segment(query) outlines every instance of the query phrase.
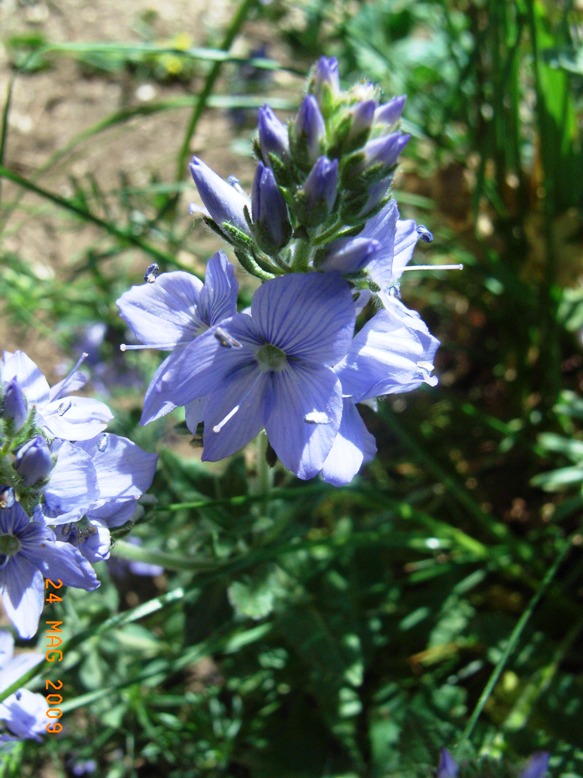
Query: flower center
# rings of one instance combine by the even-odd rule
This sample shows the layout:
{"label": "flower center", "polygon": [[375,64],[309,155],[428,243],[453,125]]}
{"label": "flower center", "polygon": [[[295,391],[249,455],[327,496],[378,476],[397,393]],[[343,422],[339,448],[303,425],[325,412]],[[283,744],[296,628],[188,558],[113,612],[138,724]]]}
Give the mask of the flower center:
{"label": "flower center", "polygon": [[282,371],[287,367],[288,361],[286,354],[280,349],[270,344],[265,344],[264,346],[260,347],[256,353],[256,359],[261,370],[266,372],[271,371],[278,372]]}
{"label": "flower center", "polygon": [[11,556],[15,554],[20,550],[21,546],[19,538],[11,534],[6,534],[4,535],[0,535],[0,556]]}

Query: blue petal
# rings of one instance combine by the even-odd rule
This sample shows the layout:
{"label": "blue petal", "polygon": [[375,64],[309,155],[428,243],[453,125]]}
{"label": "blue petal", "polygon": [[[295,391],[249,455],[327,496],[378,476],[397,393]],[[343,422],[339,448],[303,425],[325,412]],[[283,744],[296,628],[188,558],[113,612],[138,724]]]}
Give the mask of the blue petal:
{"label": "blue petal", "polygon": [[4,568],[0,572],[0,593],[2,597],[2,603],[8,617],[15,626],[20,637],[24,639],[30,639],[36,634],[44,602],[44,586],[43,577],[37,568],[20,553],[10,559]]}
{"label": "blue petal", "polygon": [[100,586],[94,570],[79,550],[67,542],[52,540],[47,536],[39,545],[27,544],[23,547],[20,556],[25,555],[27,559],[37,567],[45,577],[55,581],[59,579],[66,585],[92,591]]}
{"label": "blue petal", "polygon": [[167,350],[173,349],[179,344],[196,337],[205,327],[198,310],[203,282],[191,274],[181,271],[175,271],[160,275],[155,282],[133,287],[122,295],[117,304],[120,313],[138,340],[142,343],[152,347]]}
{"label": "blue petal", "polygon": [[436,778],[456,778],[459,771],[459,767],[451,755],[446,749],[442,749],[440,753],[440,758]]}
{"label": "blue petal", "polygon": [[40,694],[34,693],[27,689],[23,689],[8,697],[0,706],[0,718],[14,735],[20,740],[30,738],[39,742],[43,739],[39,736],[46,733],[47,720],[46,716],[47,708],[46,698]]}
{"label": "blue petal", "polygon": [[524,769],[518,778],[544,778],[548,769],[549,755],[547,752],[539,752],[532,755]]}
{"label": "blue petal", "polygon": [[237,306],[238,284],[236,279],[234,266],[228,260],[224,252],[220,251],[213,255],[207,264],[204,287],[201,293],[199,303],[199,315],[207,325],[211,326],[237,313]]}
{"label": "blue petal", "polygon": [[96,471],[90,456],[80,447],[65,441],[59,448],[56,463],[51,473],[49,481],[45,489],[45,503],[43,510],[47,523],[54,525],[66,523],[76,520],[83,516],[94,501],[99,498],[99,491]]}
{"label": "blue petal", "polygon": [[394,248],[393,263],[392,267],[394,280],[398,280],[402,274],[404,268],[410,261],[419,237],[416,223],[413,219],[405,220],[397,220]]}
{"label": "blue petal", "polygon": [[112,419],[113,415],[107,405],[91,398],[79,397],[68,397],[54,400],[39,409],[39,423],[47,428],[53,437],[74,441],[87,439],[93,437],[103,430]]}
{"label": "blue petal", "polygon": [[343,413],[339,430],[321,473],[323,480],[337,486],[348,484],[358,472],[363,464],[373,459],[377,449],[375,439],[367,429],[360,415],[352,401],[346,397],[343,402]]}
{"label": "blue petal", "polygon": [[264,425],[264,414],[266,397],[269,391],[270,382],[269,375],[261,372],[256,364],[246,366],[237,371],[235,375],[223,381],[218,391],[209,395],[204,417],[203,454],[202,459],[206,461],[216,461],[224,458],[239,450],[257,435]]}
{"label": "blue petal", "polygon": [[154,375],[145,393],[144,402],[140,424],[145,425],[165,415],[175,409],[178,405],[169,399],[167,392],[163,393],[160,390],[161,383],[167,372],[176,360],[181,352],[173,352],[160,365]]}
{"label": "blue petal", "polygon": [[29,518],[24,510],[18,502],[14,502],[12,506],[8,508],[0,509],[0,534],[10,534],[19,535],[29,524]]}
{"label": "blue petal", "polygon": [[2,368],[2,379],[5,383],[9,381],[15,377],[30,404],[44,404],[49,398],[49,385],[46,379],[36,364],[23,352],[19,350],[13,353],[4,352]]}
{"label": "blue petal", "polygon": [[355,402],[391,393],[409,391],[426,382],[432,382],[429,375],[434,355],[439,343],[430,333],[418,315],[410,311],[397,300],[392,298],[391,310],[380,310],[356,335],[347,358],[337,370],[342,383],[344,395],[352,396]]}
{"label": "blue petal", "polygon": [[212,329],[200,336],[188,346],[178,353],[171,355],[157,372],[148,390],[144,411],[164,404],[173,406],[186,405],[193,400],[215,393],[230,374],[250,365],[256,366],[255,351],[262,341],[256,336],[254,326],[249,316],[242,314],[238,314],[221,323],[221,328],[240,345],[236,348],[227,348],[221,345]]}
{"label": "blue petal", "polygon": [[341,386],[332,370],[326,368],[296,365],[292,368],[273,375],[272,391],[265,427],[271,444],[284,466],[303,479],[313,478],[321,469],[330,451],[339,428],[342,412]]}
{"label": "blue petal", "polygon": [[355,314],[350,288],[338,273],[290,274],[265,282],[256,290],[252,302],[252,317],[265,342],[279,347],[290,357],[307,361],[317,365],[333,365],[343,357],[348,349],[354,328]]}

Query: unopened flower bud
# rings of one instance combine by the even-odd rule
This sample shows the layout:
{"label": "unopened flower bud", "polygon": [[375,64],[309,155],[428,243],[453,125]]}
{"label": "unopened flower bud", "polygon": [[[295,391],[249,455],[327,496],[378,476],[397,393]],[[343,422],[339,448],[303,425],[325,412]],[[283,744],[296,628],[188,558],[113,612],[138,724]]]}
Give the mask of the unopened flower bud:
{"label": "unopened flower bud", "polygon": [[49,448],[43,436],[39,434],[19,449],[16,458],[15,466],[17,471],[23,480],[25,486],[31,486],[44,479],[49,475],[52,469],[52,462]]}
{"label": "unopened flower bud", "polygon": [[259,162],[253,184],[252,193],[252,213],[254,234],[259,247],[268,253],[276,252],[288,243],[291,237],[292,229],[285,201],[277,186],[273,173],[270,168]]}
{"label": "unopened flower bud", "polygon": [[459,771],[459,767],[447,749],[442,749],[440,753],[440,758],[437,770],[437,778],[457,778]]}
{"label": "unopened flower bud", "polygon": [[295,160],[299,166],[305,169],[311,168],[320,154],[326,131],[324,120],[316,100],[313,95],[309,94],[304,99],[298,111],[293,131],[293,145],[292,152]]}
{"label": "unopened flower bud", "polygon": [[308,91],[313,94],[316,98],[324,115],[328,117],[334,108],[340,89],[338,71],[338,63],[335,58],[321,57],[315,65],[309,80],[308,87]]}
{"label": "unopened flower bud", "polygon": [[265,164],[269,164],[269,154],[273,154],[279,157],[286,157],[289,153],[289,149],[288,132],[286,127],[276,116],[272,110],[268,105],[265,105],[258,110],[258,125],[259,145],[262,157]]}
{"label": "unopened flower bud", "polygon": [[364,148],[365,161],[362,167],[367,168],[377,165],[382,165],[386,172],[395,165],[401,152],[408,142],[410,138],[410,134],[403,134],[397,132],[369,141]]}
{"label": "unopened flower bud", "polygon": [[21,429],[26,421],[28,414],[28,403],[17,379],[14,378],[6,384],[4,396],[2,415],[5,419],[12,421],[12,431],[15,433]]}
{"label": "unopened flower bud", "polygon": [[392,127],[399,121],[406,101],[406,96],[404,95],[393,98],[386,103],[380,106],[375,110],[374,117],[374,125],[384,125],[387,127]]}
{"label": "unopened flower bud", "polygon": [[365,143],[370,132],[377,104],[376,100],[371,99],[359,103],[351,110],[352,120],[347,140],[349,147],[357,147]]}
{"label": "unopened flower bud", "polygon": [[226,222],[243,232],[249,234],[249,228],[245,215],[245,207],[248,207],[248,198],[237,189],[218,175],[197,157],[193,157],[189,167],[201,198],[210,216],[219,227]]}
{"label": "unopened flower bud", "polygon": [[338,180],[338,160],[330,160],[324,156],[320,156],[316,162],[306,180],[298,204],[298,215],[302,223],[308,227],[320,224],[330,215],[336,199]]}

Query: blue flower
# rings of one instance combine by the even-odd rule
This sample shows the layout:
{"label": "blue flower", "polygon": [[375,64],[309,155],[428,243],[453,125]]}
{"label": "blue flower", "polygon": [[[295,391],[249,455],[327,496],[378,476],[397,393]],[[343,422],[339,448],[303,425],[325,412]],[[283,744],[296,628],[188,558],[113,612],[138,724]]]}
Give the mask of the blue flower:
{"label": "blue flower", "polygon": [[342,384],[344,394],[353,398],[353,402],[363,402],[383,395],[410,391],[425,383],[434,386],[438,380],[432,375],[433,361],[439,342],[429,331],[419,314],[406,308],[398,299],[391,298],[389,308],[378,311],[355,336],[345,358],[335,367]]}
{"label": "blue flower", "polygon": [[73,586],[91,591],[99,586],[94,570],[77,549],[68,543],[56,541],[53,531],[36,520],[31,522],[19,503],[15,502],[10,508],[0,509],[0,592],[4,609],[21,637],[27,639],[33,637],[37,630],[44,602],[44,576],[54,580],[61,579],[66,586]]}
{"label": "blue flower", "polygon": [[[549,760],[549,754],[546,752],[537,752],[531,756],[524,768],[517,774],[517,778],[544,778],[547,772]],[[447,749],[442,749],[440,753],[440,757],[436,775],[436,778],[462,778],[464,774],[463,770],[460,776],[460,766],[453,758]],[[491,760],[488,764],[496,765]]]}
{"label": "blue flower", "polygon": [[442,749],[440,753],[440,758],[437,770],[437,774],[436,778],[457,778],[459,771],[459,767],[447,749]]}
{"label": "blue flower", "polygon": [[434,355],[439,343],[429,332],[418,314],[409,310],[397,300],[393,299],[390,309],[380,311],[356,334],[346,356],[333,368],[341,381],[344,398],[342,419],[337,436],[321,471],[322,479],[337,486],[349,483],[363,465],[374,457],[376,450],[374,438],[367,430],[354,403],[368,402],[383,395],[413,390],[423,383],[435,384],[437,379],[431,376]]}
{"label": "blue flower", "polygon": [[[11,734],[4,734],[0,736],[0,743],[16,739],[30,738],[40,741],[40,735],[46,732],[46,700],[42,695],[33,693],[27,690],[18,690],[0,703],[0,720],[4,722]],[[21,653],[14,657],[14,640],[11,634],[4,630],[0,630],[0,693],[15,683],[26,673],[45,659],[44,653],[32,652]]]}
{"label": "blue flower", "polygon": [[104,403],[90,398],[69,396],[69,392],[78,390],[86,383],[85,377],[75,368],[69,376],[51,388],[37,365],[22,350],[12,353],[4,351],[0,367],[0,380],[7,384],[16,379],[29,405],[35,407],[35,421],[37,425],[47,431],[50,436],[67,440],[81,440],[91,438],[103,430],[113,417],[111,411]]}
{"label": "blue flower", "polygon": [[312,478],[322,468],[339,430],[342,414],[342,387],[332,367],[345,356],[350,345],[355,321],[355,313],[349,286],[338,274],[313,274],[293,274],[267,281],[254,293],[250,315],[238,314],[222,322],[221,329],[230,339],[228,348],[213,328],[181,351],[170,368],[159,375],[155,388],[160,403],[184,405],[198,398],[206,397],[203,459],[216,461],[236,452],[265,428],[270,442],[282,463],[302,479]]}
{"label": "blue flower", "polygon": [[[141,422],[145,424],[173,410],[177,405],[168,401],[162,402],[153,389],[159,378],[171,367],[180,351],[210,327],[236,313],[238,287],[234,269],[223,252],[219,250],[208,262],[204,285],[200,280],[190,274],[180,271],[161,274],[155,282],[133,287],[116,302],[120,312],[136,337],[145,347],[172,351],[171,355],[163,362],[154,377],[146,394]],[[202,408],[202,402],[197,402],[190,408],[192,420],[197,417]]]}

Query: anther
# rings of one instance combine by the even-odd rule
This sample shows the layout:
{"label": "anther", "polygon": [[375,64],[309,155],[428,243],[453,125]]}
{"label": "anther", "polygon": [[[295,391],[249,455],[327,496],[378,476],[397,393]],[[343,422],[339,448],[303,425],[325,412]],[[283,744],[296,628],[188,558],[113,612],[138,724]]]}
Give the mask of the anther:
{"label": "anther", "polygon": [[231,347],[239,348],[243,347],[240,343],[221,327],[217,327],[214,333],[215,338],[219,341],[220,345],[227,348],[233,348]]}
{"label": "anther", "polygon": [[109,444],[109,434],[104,432],[100,436],[97,445],[97,450],[100,452],[104,452],[107,448]]}
{"label": "anther", "polygon": [[434,240],[432,232],[425,226],[423,225],[417,225],[417,232],[420,239],[427,243],[431,243]]}
{"label": "anther", "polygon": [[160,271],[158,264],[154,263],[149,265],[144,275],[144,281],[148,283],[154,283],[159,275]]}
{"label": "anther", "polygon": [[72,402],[70,399],[69,400],[65,400],[61,402],[57,409],[57,414],[60,416],[64,416],[65,413],[71,408]]}

